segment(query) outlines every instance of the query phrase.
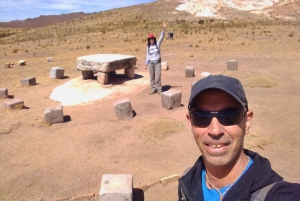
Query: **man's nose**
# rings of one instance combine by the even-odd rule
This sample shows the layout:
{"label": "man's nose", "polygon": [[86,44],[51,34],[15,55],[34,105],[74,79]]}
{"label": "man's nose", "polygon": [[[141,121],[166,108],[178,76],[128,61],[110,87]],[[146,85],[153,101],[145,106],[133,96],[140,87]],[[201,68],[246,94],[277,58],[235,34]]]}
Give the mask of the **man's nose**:
{"label": "man's nose", "polygon": [[210,124],[208,128],[208,134],[214,136],[218,136],[223,134],[223,127],[220,123],[216,117],[213,117]]}

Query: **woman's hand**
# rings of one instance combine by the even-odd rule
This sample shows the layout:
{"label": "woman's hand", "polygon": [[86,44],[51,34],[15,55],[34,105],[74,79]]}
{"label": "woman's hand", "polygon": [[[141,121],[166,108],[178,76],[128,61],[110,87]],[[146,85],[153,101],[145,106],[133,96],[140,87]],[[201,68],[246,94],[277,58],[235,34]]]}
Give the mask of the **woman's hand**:
{"label": "woman's hand", "polygon": [[145,65],[145,71],[147,69],[147,65]]}
{"label": "woman's hand", "polygon": [[163,25],[164,30],[166,27],[166,22],[164,21],[162,27]]}

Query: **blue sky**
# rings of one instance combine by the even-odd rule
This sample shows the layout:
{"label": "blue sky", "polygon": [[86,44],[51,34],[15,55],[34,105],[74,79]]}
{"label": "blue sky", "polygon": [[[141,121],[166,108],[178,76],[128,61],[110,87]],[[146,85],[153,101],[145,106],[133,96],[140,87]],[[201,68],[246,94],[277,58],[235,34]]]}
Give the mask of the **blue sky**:
{"label": "blue sky", "polygon": [[15,20],[23,20],[29,18],[33,18],[38,17],[41,15],[56,15],[65,14],[73,12],[81,12],[90,13],[102,11],[111,9],[152,2],[156,0],[0,0],[0,22],[5,22]]}

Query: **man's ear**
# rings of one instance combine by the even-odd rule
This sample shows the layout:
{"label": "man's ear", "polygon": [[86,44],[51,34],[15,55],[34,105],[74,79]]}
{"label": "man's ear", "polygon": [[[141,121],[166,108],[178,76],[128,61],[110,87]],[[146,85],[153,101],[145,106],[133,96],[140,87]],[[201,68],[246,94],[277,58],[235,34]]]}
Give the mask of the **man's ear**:
{"label": "man's ear", "polygon": [[191,119],[189,111],[188,113],[187,111],[186,116],[187,120],[190,126],[191,127],[192,127],[191,123]]}
{"label": "man's ear", "polygon": [[251,124],[253,116],[253,111],[249,111],[246,113],[245,120],[245,134],[248,134],[249,132],[249,131]]}

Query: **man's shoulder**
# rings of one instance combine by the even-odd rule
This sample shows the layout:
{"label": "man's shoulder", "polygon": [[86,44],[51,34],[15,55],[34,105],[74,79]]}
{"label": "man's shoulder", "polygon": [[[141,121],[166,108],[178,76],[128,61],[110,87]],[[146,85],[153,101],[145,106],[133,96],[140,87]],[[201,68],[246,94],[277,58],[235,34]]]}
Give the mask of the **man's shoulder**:
{"label": "man's shoulder", "polygon": [[285,181],[279,181],[281,182],[277,182],[270,190],[266,200],[268,201],[273,200],[284,200],[295,201],[299,201],[300,199],[300,184],[298,183],[292,183]]}

